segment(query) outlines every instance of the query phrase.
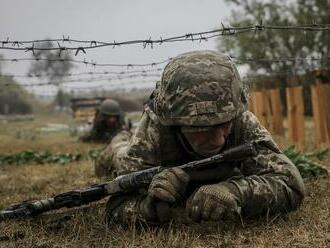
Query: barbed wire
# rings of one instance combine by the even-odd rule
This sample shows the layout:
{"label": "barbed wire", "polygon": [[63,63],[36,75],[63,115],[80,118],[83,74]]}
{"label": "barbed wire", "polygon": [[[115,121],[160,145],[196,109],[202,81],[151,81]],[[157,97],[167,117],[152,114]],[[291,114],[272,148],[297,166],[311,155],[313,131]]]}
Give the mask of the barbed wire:
{"label": "barbed wire", "polygon": [[8,59],[0,58],[0,62],[10,62],[29,61],[33,61],[40,62],[38,61],[55,62],[70,62],[78,64],[90,65],[94,67],[125,67],[129,69],[136,67],[153,67],[167,63],[173,59],[171,58],[165,59],[161,61],[149,63],[131,63],[125,64],[105,63],[98,63],[91,61],[89,62],[86,60],[62,59],[61,58],[57,59],[52,59],[40,58],[36,57],[34,58],[14,58]]}
{"label": "barbed wire", "polygon": [[[113,83],[114,79],[116,84],[125,85],[131,85],[140,84],[143,80],[138,80],[127,82],[120,81],[126,79],[149,78],[155,78],[154,82],[161,79],[161,74],[129,74],[127,75],[120,76],[114,77],[97,77],[81,78],[69,80],[54,81],[37,83],[21,84],[5,83],[4,86],[11,87],[9,86],[17,87],[17,85],[25,87],[53,86],[57,87],[59,86],[64,87],[62,86],[68,87],[67,83],[83,83],[81,84],[101,81],[109,81],[103,85],[109,85],[109,83]],[[242,82],[250,84],[256,81],[265,80],[269,80],[273,77],[286,76],[284,77],[298,75],[300,74],[293,74],[292,70],[284,70],[276,72],[268,73],[263,73],[249,74],[242,77]],[[103,87],[97,84],[96,86],[89,86],[92,87]],[[307,70],[305,74],[311,73],[312,72]]]}
{"label": "barbed wire", "polygon": [[112,83],[102,86],[103,87],[97,86],[79,87],[71,87],[67,85],[64,85],[65,88],[69,88],[71,90],[82,90],[80,89],[87,90],[91,90],[96,89],[105,90],[113,88],[119,89],[124,88],[126,88],[126,86],[139,86],[142,84],[156,84],[156,81],[146,80],[142,80],[137,83],[135,81],[134,83],[130,82],[126,82],[118,84],[119,83]]}
{"label": "barbed wire", "polygon": [[[36,53],[34,52],[39,50],[58,51],[60,56],[63,51],[74,51],[77,56],[80,52],[86,54],[86,50],[94,49],[104,47],[110,47],[114,48],[118,46],[138,44],[142,44],[143,48],[149,47],[153,48],[154,44],[158,44],[187,41],[208,41],[209,39],[221,36],[231,36],[249,32],[257,33],[258,32],[267,30],[300,31],[308,32],[309,31],[330,31],[330,24],[316,24],[316,23],[304,25],[285,26],[265,25],[261,21],[259,24],[236,27],[226,26],[221,23],[222,28],[206,31],[194,33],[187,33],[182,35],[165,38],[160,37],[159,39],[146,39],[132,40],[117,42],[115,40],[112,42],[108,42],[93,40],[84,40],[72,39],[68,36],[64,36],[60,39],[50,39],[28,40],[10,40],[8,36],[6,40],[0,41],[2,45],[0,49],[22,51]],[[37,44],[44,43],[46,42],[50,43],[57,42],[57,47],[37,47]],[[61,41],[63,45],[64,43],[74,44],[80,44],[77,46],[65,46],[60,44]]]}
{"label": "barbed wire", "polygon": [[268,73],[258,73],[248,74],[242,77],[242,79],[243,83],[252,84],[250,83],[260,82],[260,80],[265,80],[265,82],[272,81],[278,81],[280,77],[285,77],[288,79],[291,77],[296,77],[300,78],[301,77],[310,76],[314,74],[316,72],[312,70],[306,70],[305,73],[293,73],[293,71],[291,70],[283,70],[283,71]]}
{"label": "barbed wire", "polygon": [[113,77],[97,77],[81,78],[69,80],[53,81],[37,83],[20,84],[6,83],[2,84],[5,86],[16,86],[17,85],[25,87],[45,86],[47,85],[62,86],[68,83],[88,83],[100,81],[107,81],[109,82],[113,80],[119,81],[125,79],[149,78],[155,78],[160,79],[161,75],[162,74],[132,74],[130,75],[121,76]]}
{"label": "barbed wire", "polygon": [[[135,67],[153,67],[164,64],[169,62],[174,58],[170,57],[170,58],[155,62],[147,63],[135,63],[137,64],[132,63],[124,64],[106,63],[100,64],[93,61],[89,62],[85,60],[61,59],[55,59],[33,58],[9,58],[11,59],[0,58],[0,62],[17,62],[21,61],[50,62],[69,62],[87,65],[91,65],[94,67],[126,67],[127,69],[131,69]],[[319,61],[326,60],[330,59],[330,56],[324,56],[296,57],[261,58],[237,57],[232,55],[228,56],[238,64],[243,64],[249,62],[261,63],[266,62],[278,63],[283,62],[311,61]],[[92,72],[88,72],[89,74],[93,74]],[[113,71],[113,74],[118,73]],[[157,70],[163,70],[158,68]],[[148,71],[147,69],[142,71]],[[29,77],[29,74],[25,75]],[[105,74],[108,72],[103,72]],[[109,72],[110,75],[112,72]],[[122,73],[124,72],[117,72]]]}
{"label": "barbed wire", "polygon": [[[63,85],[64,88],[67,88],[74,91],[75,90],[82,90],[89,91],[97,89],[101,90],[109,90],[114,88],[117,89],[127,89],[127,86],[135,87],[140,86],[143,84],[156,84],[157,80],[140,80],[137,82],[138,81],[126,82],[111,82],[100,86],[100,85],[85,86],[81,86]],[[249,87],[251,86],[253,82],[256,82],[256,80],[270,80],[272,76],[287,76],[288,74],[292,74],[292,71],[287,70],[289,71],[283,71],[270,74],[269,75],[265,74],[261,74],[247,75],[243,77],[242,78],[243,83],[244,83]]]}
{"label": "barbed wire", "polygon": [[158,69],[141,70],[125,71],[116,72],[112,71],[94,72],[93,71],[74,73],[66,73],[60,74],[62,73],[56,73],[52,74],[52,73],[35,74],[31,73],[23,74],[1,74],[0,72],[0,77],[7,77],[28,78],[40,78],[53,76],[56,77],[69,77],[87,75],[116,75],[120,76],[134,74],[140,73],[142,75],[146,75],[146,76],[150,75],[149,72],[160,72],[164,69],[160,68],[156,68]]}
{"label": "barbed wire", "polygon": [[[93,90],[97,89],[102,90],[110,90],[109,86],[117,89],[127,89],[127,86],[136,87],[141,86],[141,84],[155,84],[158,80],[144,80],[124,82],[116,80],[116,82],[110,81],[105,84],[101,85],[81,86],[75,86],[67,84],[61,84],[61,87],[67,88],[71,90],[81,90],[79,89],[88,90]],[[252,74],[242,77],[242,81],[247,87],[251,87],[252,84],[256,82],[260,82],[260,80],[272,81],[277,80],[271,77],[277,76],[287,76],[289,75],[294,76],[298,76],[292,74],[292,71],[284,71],[268,74]],[[23,86],[27,88],[32,88],[36,86],[49,86],[58,87],[59,85],[52,82],[47,83],[29,84],[11,84],[6,87],[12,87]],[[97,79],[102,80],[109,79],[107,78],[90,78],[90,82],[97,80]],[[65,81],[65,83],[78,82],[73,80],[68,80],[70,81]],[[0,92],[4,92],[4,88],[0,88]],[[87,80],[79,82],[82,83],[86,83]]]}
{"label": "barbed wire", "polygon": [[[26,75],[18,74],[0,74],[0,76],[15,77],[38,78],[50,76],[62,76],[64,77],[86,75],[117,75],[117,77],[82,78],[71,80],[63,80],[56,82],[49,82],[29,84],[19,84],[25,87],[30,87],[50,85],[56,85],[54,86],[62,85],[66,83],[77,82],[90,82],[104,80],[108,81],[115,80],[120,80],[128,78],[149,77],[156,77],[160,79],[161,74],[149,74],[146,72],[159,72],[163,70],[163,68],[154,68],[152,69],[137,70],[127,71],[122,71],[118,72],[114,71],[94,72],[93,71],[76,73],[52,74],[51,73],[41,74],[24,74]],[[319,57],[315,56],[305,57],[288,57],[266,58],[260,58],[236,57],[230,54],[230,58],[234,60],[237,63],[262,63],[269,62],[276,63],[285,62],[310,61],[317,61],[326,60],[330,59],[330,56],[325,56]],[[282,71],[280,72],[275,72],[268,74],[267,73],[262,75],[248,76],[243,77],[244,80],[249,81],[262,78],[262,77],[279,76],[283,76],[294,73],[291,71]],[[126,65],[128,70],[129,69],[134,66],[141,65],[151,65],[163,63],[170,61],[172,58],[159,62],[157,62],[146,64],[127,64],[132,66],[131,67]],[[33,58],[31,59],[25,58],[21,59],[0,59],[0,61],[9,61],[32,60],[36,60]],[[42,61],[53,61],[55,60],[43,59]],[[54,61],[58,62],[64,61],[60,59]],[[4,85],[9,86],[10,83]],[[40,61],[39,59],[35,61]],[[120,64],[116,64],[117,66]]]}
{"label": "barbed wire", "polygon": [[240,57],[230,56],[232,59],[239,63],[254,62],[258,63],[258,62],[262,63],[267,62],[275,63],[288,62],[307,61],[316,61],[329,60],[330,58],[330,56],[326,56],[318,57],[320,56],[302,57],[291,57],[265,58],[246,58]]}
{"label": "barbed wire", "polygon": [[[127,89],[127,86],[137,87],[146,84],[156,84],[156,80],[140,80],[137,82],[112,82],[102,85],[82,86],[80,86],[62,85],[61,88],[66,88],[64,89],[74,91],[83,90],[90,91],[92,90],[105,91],[103,90],[122,89]],[[53,84],[47,85],[48,84],[44,84],[42,85],[37,85],[40,86],[51,86],[55,87],[57,86]],[[56,93],[56,91],[57,90],[53,91],[48,88],[46,91],[42,90],[44,92],[51,92]],[[25,85],[23,86],[29,88],[33,89],[33,86],[36,86],[31,84],[32,85]],[[6,87],[16,87],[19,85],[10,85]],[[0,92],[6,91],[4,89],[4,88],[0,88]],[[19,84],[20,87],[23,84]]]}

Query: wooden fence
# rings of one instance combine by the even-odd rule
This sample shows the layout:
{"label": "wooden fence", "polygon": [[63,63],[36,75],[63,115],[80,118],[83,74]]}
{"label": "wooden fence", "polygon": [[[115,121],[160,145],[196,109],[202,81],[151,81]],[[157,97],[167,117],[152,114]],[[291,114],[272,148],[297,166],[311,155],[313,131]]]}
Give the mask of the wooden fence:
{"label": "wooden fence", "polygon": [[[279,88],[271,89],[259,89],[261,88],[252,90],[249,101],[249,110],[253,112],[258,118],[263,126],[275,134],[283,136],[285,135],[284,121],[285,119],[283,113],[284,104],[282,102]],[[305,145],[305,124],[303,87],[296,84],[297,78],[291,78],[287,84],[288,86],[285,90],[286,96],[287,130],[287,137],[290,143],[294,144],[301,149],[303,149]],[[311,87],[312,106],[313,116],[313,125],[315,136],[315,143],[317,147],[326,146],[330,146],[330,84],[325,84],[318,77],[315,82]]]}

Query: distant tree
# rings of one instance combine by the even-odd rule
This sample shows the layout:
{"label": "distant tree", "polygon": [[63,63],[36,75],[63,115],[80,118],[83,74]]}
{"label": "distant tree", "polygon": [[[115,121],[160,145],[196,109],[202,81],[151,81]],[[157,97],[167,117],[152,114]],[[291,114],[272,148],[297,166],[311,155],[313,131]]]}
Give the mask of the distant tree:
{"label": "distant tree", "polygon": [[[34,54],[34,58],[46,59],[46,61],[41,60],[39,61],[34,61],[31,65],[29,70],[29,74],[42,76],[48,78],[50,82],[56,83],[59,87],[58,92],[55,98],[55,104],[62,108],[69,105],[70,98],[70,94],[64,92],[61,87],[61,82],[65,76],[65,74],[68,74],[73,67],[73,63],[70,60],[72,59],[72,55],[66,51],[61,52],[54,50],[36,50]],[[38,47],[43,48],[53,47],[55,45],[49,41],[37,44]],[[60,59],[63,61],[52,61],[54,60],[58,60]]]}
{"label": "distant tree", "polygon": [[[265,30],[254,33],[248,33],[226,38],[221,37],[218,41],[218,49],[234,55],[238,57],[267,58],[272,59],[280,57],[319,57],[324,58],[320,61],[270,62],[255,63],[253,62],[245,62],[249,67],[250,71],[256,71],[261,69],[267,73],[294,71],[295,73],[300,72],[316,67],[325,67],[329,66],[330,46],[330,31],[316,32],[308,31],[304,32],[300,31],[284,31],[286,30],[270,31]],[[267,1],[261,0],[245,0],[241,1],[235,0],[225,0],[232,4],[234,8],[229,22],[233,26],[253,25],[261,22],[266,25],[280,25],[317,24],[330,24],[330,1],[320,0],[292,0],[294,1],[278,0]]]}
{"label": "distant tree", "polygon": [[1,77],[0,75],[0,114],[28,114],[32,113],[32,106],[30,102],[31,98],[27,92],[16,82],[10,77]]}
{"label": "distant tree", "polygon": [[[55,80],[60,82],[63,78],[63,75],[69,73],[73,67],[73,63],[67,60],[72,59],[72,55],[66,51],[62,51],[60,55],[57,50],[36,50],[34,57],[39,58],[51,60],[63,59],[63,61],[36,61],[32,63],[29,70],[29,74],[35,74],[47,77],[51,81]],[[51,42],[45,42],[38,44],[38,47],[43,48],[49,47],[53,47],[55,45]]]}
{"label": "distant tree", "polygon": [[[330,64],[330,31],[315,32],[311,31],[267,30],[262,31],[252,32],[233,36],[221,37],[218,41],[218,50],[240,58],[267,58],[271,60],[279,58],[312,57],[318,57],[323,59],[317,61],[309,60],[257,62],[243,61],[239,62],[248,67],[248,73],[253,74],[257,72],[258,75],[262,74],[263,78],[254,78],[248,81],[264,86],[264,76],[271,80],[278,79],[280,83],[282,102],[286,105],[285,96],[285,88],[289,78],[293,75],[300,74],[299,81],[304,87],[305,114],[311,114],[311,101],[309,84],[315,81],[315,77],[309,72],[314,69],[323,68],[329,68]],[[226,0],[226,2],[232,5],[233,10],[228,21],[233,26],[238,26],[253,25],[261,23],[265,25],[284,25],[289,26],[309,24],[330,24],[330,1],[322,0],[294,0],[290,1],[282,0]]]}
{"label": "distant tree", "polygon": [[59,89],[55,97],[54,101],[55,105],[59,106],[61,108],[68,107],[70,104],[71,94],[66,92],[61,89]]}

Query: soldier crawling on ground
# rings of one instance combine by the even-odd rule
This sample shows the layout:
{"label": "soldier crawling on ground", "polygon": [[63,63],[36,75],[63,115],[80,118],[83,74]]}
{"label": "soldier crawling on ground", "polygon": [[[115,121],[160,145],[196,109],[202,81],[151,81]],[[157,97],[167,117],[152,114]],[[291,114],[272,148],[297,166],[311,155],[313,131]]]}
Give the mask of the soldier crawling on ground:
{"label": "soldier crawling on ground", "polygon": [[[304,184],[298,170],[276,145],[268,131],[262,126],[254,115],[247,110],[247,98],[236,67],[228,56],[211,51],[197,51],[183,54],[176,57],[165,67],[160,84],[155,90],[145,108],[138,126],[132,136],[124,131],[117,135],[101,155],[95,165],[98,176],[111,177],[155,166],[164,166],[169,167],[154,177],[147,190],[138,193],[111,197],[108,202],[106,212],[109,223],[129,224],[133,221],[152,223],[162,223],[170,220],[173,216],[175,207],[181,207],[193,221],[218,221],[224,218],[240,215],[242,217],[289,212],[298,208],[304,197]],[[236,146],[254,141],[257,145],[258,154],[238,163],[221,164],[217,168],[188,173],[179,168],[170,168],[195,160],[207,157]]]}
{"label": "soldier crawling on ground", "polygon": [[130,130],[130,124],[125,122],[125,116],[119,105],[117,101],[110,99],[105,99],[101,104],[96,110],[91,130],[86,134],[80,137],[79,139],[84,142],[92,142],[109,143],[115,135],[124,130]]}

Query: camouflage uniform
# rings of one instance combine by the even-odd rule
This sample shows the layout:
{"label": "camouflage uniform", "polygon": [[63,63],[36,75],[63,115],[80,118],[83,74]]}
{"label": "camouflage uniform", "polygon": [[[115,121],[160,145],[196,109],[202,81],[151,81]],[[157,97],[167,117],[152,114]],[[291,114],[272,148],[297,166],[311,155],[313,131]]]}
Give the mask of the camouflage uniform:
{"label": "camouflage uniform", "polygon": [[[237,191],[238,201],[243,215],[258,215],[267,213],[284,212],[295,210],[301,203],[304,196],[304,187],[302,179],[297,169],[278,147],[273,140],[269,132],[263,127],[252,113],[246,110],[246,99],[236,68],[227,56],[208,51],[185,53],[177,57],[165,68],[160,87],[156,89],[148,104],[146,105],[139,124],[131,138],[126,133],[122,133],[115,137],[109,146],[108,153],[103,155],[103,165],[108,176],[115,176],[160,165],[170,167],[179,165],[201,158],[182,138],[177,128],[181,125],[195,125],[199,127],[216,125],[229,120],[233,120],[233,127],[223,150],[250,142],[258,142],[258,155],[237,163],[224,164],[215,169],[198,171],[190,174],[189,189],[184,197],[186,200],[192,192],[202,186],[222,182],[229,184]],[[108,215],[115,222],[127,223],[135,219],[144,220],[137,209],[142,195],[134,195],[115,197],[109,200]],[[200,83],[193,86],[188,84],[197,78]],[[169,83],[175,77],[174,84]],[[176,92],[170,96],[169,91]],[[223,80],[217,83],[219,77]],[[184,116],[184,118],[177,118],[177,116]]]}
{"label": "camouflage uniform", "polygon": [[[88,133],[80,138],[81,141],[86,142],[92,142],[109,143],[113,137],[125,128],[125,117],[123,113],[120,109],[118,102],[109,99],[104,101],[103,101],[99,109],[97,109],[95,115],[93,123],[92,128]],[[109,115],[118,116],[118,121],[115,126],[110,129],[106,127],[105,121]],[[107,109],[103,107],[111,107]]]}

